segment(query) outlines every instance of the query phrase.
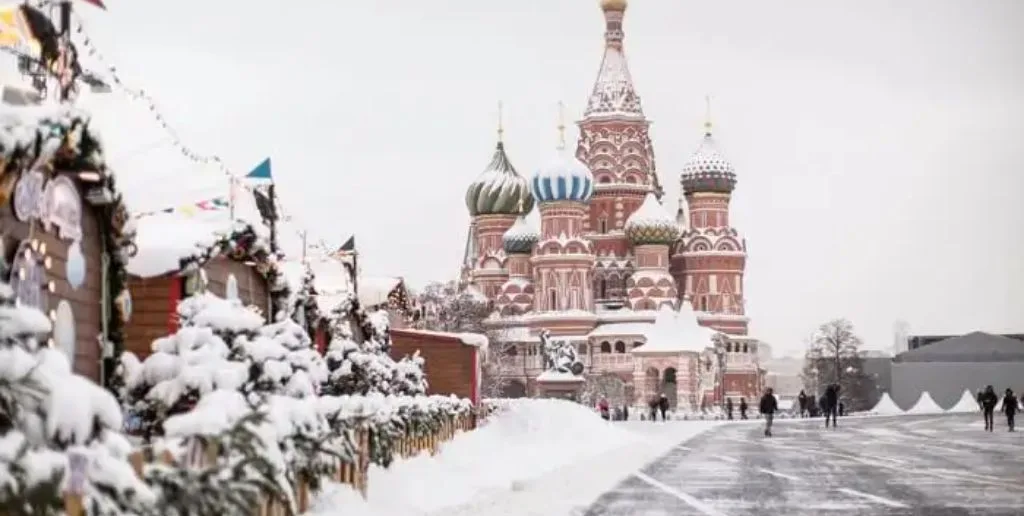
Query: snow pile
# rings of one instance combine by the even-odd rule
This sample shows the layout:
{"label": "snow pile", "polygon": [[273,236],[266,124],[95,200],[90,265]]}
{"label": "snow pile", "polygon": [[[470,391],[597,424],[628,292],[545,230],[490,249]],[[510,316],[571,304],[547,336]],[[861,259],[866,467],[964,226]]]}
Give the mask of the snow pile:
{"label": "snow pile", "polygon": [[931,397],[929,393],[924,391],[915,405],[906,411],[907,414],[921,415],[928,414],[942,414],[944,411]]}
{"label": "snow pile", "polygon": [[945,412],[952,413],[976,413],[981,412],[981,408],[975,397],[969,390],[965,390],[957,403]]}
{"label": "snow pile", "polygon": [[368,495],[369,504],[379,513],[390,514],[431,512],[463,504],[488,491],[517,489],[522,483],[574,462],[636,441],[638,436],[601,420],[593,411],[576,403],[550,399],[511,400],[482,427],[457,437],[444,445],[442,452],[435,457],[423,456],[394,464],[390,469],[371,468]]}
{"label": "snow pile", "polygon": [[48,318],[37,310],[16,306],[14,292],[3,282],[0,286],[0,428],[0,507],[17,508],[27,514],[51,514],[63,509],[63,491],[70,480],[71,462],[82,463],[80,486],[86,502],[99,514],[118,514],[144,511],[154,503],[154,494],[135,474],[128,461],[132,446],[120,432],[122,415],[116,401],[107,391],[85,378],[72,373],[70,363],[60,351],[41,346],[40,342],[51,330]]}
{"label": "snow pile", "polygon": [[647,329],[645,333],[646,343],[632,350],[633,353],[652,352],[701,352],[713,344],[719,333],[699,324],[696,313],[688,300],[684,300],[677,311],[667,306],[663,306],[658,312],[654,324]]}
{"label": "snow pile", "polygon": [[868,412],[872,414],[883,415],[897,415],[902,414],[905,412],[896,405],[887,392],[884,392],[877,404]]}

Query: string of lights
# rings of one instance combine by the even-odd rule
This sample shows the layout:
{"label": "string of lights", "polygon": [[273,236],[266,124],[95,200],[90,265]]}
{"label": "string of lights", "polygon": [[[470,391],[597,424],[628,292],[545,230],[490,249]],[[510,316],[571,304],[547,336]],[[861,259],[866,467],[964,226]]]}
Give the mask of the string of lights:
{"label": "string of lights", "polygon": [[[256,190],[255,186],[247,184],[232,172],[220,156],[203,154],[194,150],[184,142],[152,97],[142,89],[131,87],[122,79],[116,67],[109,62],[87,33],[82,18],[73,12],[74,31],[76,38],[87,55],[96,60],[104,70],[114,88],[131,100],[144,104],[155,121],[168,136],[167,141],[187,159],[195,165],[212,166],[225,175],[234,185],[252,193]],[[274,202],[279,222],[296,223],[295,219],[284,210],[278,197]],[[322,239],[308,246],[329,253]],[[308,233],[305,229],[293,228],[298,236],[305,240]]]}

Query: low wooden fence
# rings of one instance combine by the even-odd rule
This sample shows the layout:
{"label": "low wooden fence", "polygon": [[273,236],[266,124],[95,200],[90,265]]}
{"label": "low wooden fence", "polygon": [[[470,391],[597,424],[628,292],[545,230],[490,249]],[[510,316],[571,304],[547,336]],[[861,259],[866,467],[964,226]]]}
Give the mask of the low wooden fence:
{"label": "low wooden fence", "polygon": [[[439,452],[442,444],[450,440],[458,433],[475,429],[477,419],[475,414],[468,414],[443,424],[438,432],[431,435],[414,437],[409,435],[398,440],[395,447],[396,458],[411,458],[427,452],[433,455]],[[358,452],[354,463],[342,463],[334,480],[340,483],[349,485],[365,497],[367,493],[370,455],[369,430],[362,430],[357,434]],[[178,462],[167,450],[155,457],[146,450],[137,450],[128,457],[137,475],[141,477],[146,463],[158,461],[167,464],[174,464]],[[259,507],[254,510],[254,516],[285,516],[289,514],[287,506],[270,496],[265,496]],[[302,513],[308,510],[312,500],[312,496],[308,484],[304,479],[300,479],[294,487],[298,512]],[[190,453],[190,459],[186,460],[192,467],[202,467],[217,461],[217,450],[211,447],[194,454]],[[81,495],[65,494],[65,511],[68,516],[87,516]]]}

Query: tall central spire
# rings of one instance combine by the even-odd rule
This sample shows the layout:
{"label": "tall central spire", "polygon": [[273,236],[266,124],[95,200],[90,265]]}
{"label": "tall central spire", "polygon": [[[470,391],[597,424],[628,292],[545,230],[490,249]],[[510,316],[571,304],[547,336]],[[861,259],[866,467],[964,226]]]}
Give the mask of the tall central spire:
{"label": "tall central spire", "polygon": [[643,114],[639,97],[634,89],[623,49],[624,34],[622,24],[627,4],[627,0],[602,0],[600,4],[605,18],[605,51],[596,81],[586,109],[584,113],[584,117],[619,116],[642,118]]}

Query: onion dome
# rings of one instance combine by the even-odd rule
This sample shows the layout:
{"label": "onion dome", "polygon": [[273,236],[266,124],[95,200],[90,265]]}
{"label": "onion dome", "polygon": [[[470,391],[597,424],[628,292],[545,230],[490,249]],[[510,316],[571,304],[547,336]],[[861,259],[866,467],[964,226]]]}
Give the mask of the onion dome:
{"label": "onion dome", "polygon": [[588,202],[593,194],[593,176],[589,168],[574,156],[560,148],[554,159],[539,169],[532,179],[532,191],[534,197],[539,203],[565,201]]}
{"label": "onion dome", "polygon": [[624,232],[634,245],[664,244],[669,245],[676,241],[680,233],[677,223],[666,211],[653,193],[648,193],[640,207],[628,218],[624,226]]}
{"label": "onion dome", "polygon": [[601,0],[600,5],[601,9],[605,11],[623,11],[627,8],[628,4],[628,0]]}
{"label": "onion dome", "polygon": [[526,220],[525,215],[520,215],[516,221],[503,235],[503,247],[506,253],[511,254],[531,254],[534,246],[539,240],[540,235]]}
{"label": "onion dome", "polygon": [[504,150],[503,143],[499,140],[490,164],[486,168],[467,189],[465,198],[467,207],[471,216],[497,214],[518,215],[529,213],[533,208],[534,200],[531,194],[528,181],[517,173]]}
{"label": "onion dome", "polygon": [[717,193],[730,193],[734,190],[736,183],[736,178],[732,164],[723,157],[718,150],[708,125],[703,141],[693,156],[684,164],[681,176],[681,182],[685,194],[702,192]]}

